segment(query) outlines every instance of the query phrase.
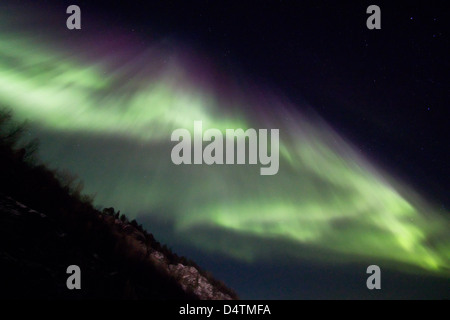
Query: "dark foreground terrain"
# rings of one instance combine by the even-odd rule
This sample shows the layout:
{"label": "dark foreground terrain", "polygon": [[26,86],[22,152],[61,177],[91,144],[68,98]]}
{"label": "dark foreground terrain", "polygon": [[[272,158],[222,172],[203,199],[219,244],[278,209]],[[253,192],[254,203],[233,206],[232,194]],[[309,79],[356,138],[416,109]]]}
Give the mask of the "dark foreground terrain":
{"label": "dark foreground terrain", "polygon": [[[22,139],[24,127],[14,122],[10,112],[2,110],[0,116],[0,298],[56,298],[60,299],[85,298],[152,299],[236,299],[236,294],[192,261],[177,255],[164,245],[162,245],[135,220],[129,221],[127,217],[112,208],[93,208],[93,197],[82,193],[82,183],[69,173],[50,169],[36,159],[37,144],[32,141],[27,142]],[[81,290],[69,290],[66,283],[71,274],[67,274],[67,267],[75,265],[81,269]]]}

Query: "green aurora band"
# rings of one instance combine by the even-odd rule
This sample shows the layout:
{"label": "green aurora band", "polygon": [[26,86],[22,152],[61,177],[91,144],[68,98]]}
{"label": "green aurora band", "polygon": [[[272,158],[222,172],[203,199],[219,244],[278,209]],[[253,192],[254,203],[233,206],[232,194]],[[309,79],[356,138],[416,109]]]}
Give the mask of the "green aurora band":
{"label": "green aurora band", "polygon": [[[91,59],[75,56],[55,43],[39,42],[30,35],[0,31],[0,104],[11,107],[19,120],[28,119],[41,141],[41,158],[52,165],[66,168],[78,174],[85,182],[87,191],[97,193],[96,203],[117,207],[131,216],[145,216],[170,223],[177,238],[207,252],[216,252],[249,262],[261,259],[270,259],[274,254],[301,259],[314,259],[322,263],[365,261],[386,264],[393,268],[434,274],[449,277],[450,246],[448,212],[441,212],[416,192],[371,163],[318,117],[302,115],[288,102],[254,86],[238,87],[236,79],[222,78],[203,70],[199,71],[174,52],[156,46],[139,55],[120,60],[117,56],[104,54]],[[204,129],[217,128],[223,131],[227,128],[280,128],[280,170],[276,176],[259,176],[259,165],[176,166],[171,163],[170,152],[174,144],[170,139],[171,132],[178,128],[193,129],[194,120],[202,120]]]}

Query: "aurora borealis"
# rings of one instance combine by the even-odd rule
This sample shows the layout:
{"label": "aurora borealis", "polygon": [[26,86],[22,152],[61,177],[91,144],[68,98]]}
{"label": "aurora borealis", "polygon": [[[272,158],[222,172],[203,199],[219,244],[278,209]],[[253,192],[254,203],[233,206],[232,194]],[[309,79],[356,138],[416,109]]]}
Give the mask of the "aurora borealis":
{"label": "aurora borealis", "polygon": [[[67,168],[81,177],[88,193],[96,193],[96,204],[115,207],[130,216],[163,222],[173,228],[173,243],[183,243],[201,250],[204,254],[217,253],[250,264],[269,259],[275,255],[299,260],[312,260],[324,265],[352,263],[378,263],[403,272],[424,273],[446,278],[450,276],[450,243],[448,214],[391,173],[373,163],[330,125],[314,114],[246,78],[228,74],[205,58],[204,54],[187,48],[175,41],[167,43],[157,42],[143,50],[131,50],[132,40],[127,42],[128,50],[123,50],[118,46],[111,49],[101,37],[79,46],[75,55],[66,45],[67,41],[51,35],[36,40],[30,27],[15,31],[4,21],[0,26],[0,103],[11,108],[18,120],[28,120],[41,143],[40,157],[52,167]],[[170,140],[171,133],[178,128],[192,129],[196,120],[203,121],[203,129],[216,128],[223,132],[229,128],[280,129],[280,161],[278,174],[271,176],[259,176],[259,165],[175,166],[170,159],[171,150],[175,143]]]}

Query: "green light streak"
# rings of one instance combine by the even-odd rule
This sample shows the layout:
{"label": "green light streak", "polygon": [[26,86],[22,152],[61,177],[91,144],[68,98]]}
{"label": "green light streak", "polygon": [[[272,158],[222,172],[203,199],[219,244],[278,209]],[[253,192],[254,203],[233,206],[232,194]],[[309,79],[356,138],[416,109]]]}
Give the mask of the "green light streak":
{"label": "green light streak", "polygon": [[[129,71],[140,67],[133,64],[112,70],[106,63],[83,63],[61,51],[48,49],[31,38],[0,33],[0,102],[12,107],[18,118],[31,120],[37,127],[58,137],[61,133],[78,135],[85,140],[84,150],[67,150],[66,142],[41,140],[44,160],[50,160],[79,173],[90,190],[97,192],[99,203],[112,204],[132,215],[148,211],[172,222],[178,237],[206,250],[219,251],[239,259],[251,260],[271,257],[271,250],[262,250],[258,241],[247,241],[247,236],[262,240],[287,241],[300,248],[293,251],[282,246],[275,247],[277,252],[302,258],[301,248],[305,246],[330,252],[329,261],[341,256],[343,260],[387,261],[394,267],[407,265],[449,277],[450,256],[449,225],[447,219],[416,193],[373,166],[327,126],[319,121],[307,120],[292,113],[295,125],[282,119],[278,108],[259,108],[264,118],[247,107],[240,96],[236,96],[236,105],[225,105],[210,89],[194,87],[179,62],[172,62],[162,72],[154,73],[142,66],[141,71],[131,75]],[[175,128],[192,129],[194,120],[202,120],[204,128],[217,128],[223,132],[228,128],[261,128],[274,127],[280,129],[280,172],[275,176],[261,178],[255,166],[176,167],[170,163],[170,135]],[[111,148],[96,149],[86,141],[94,140],[107,137],[107,144],[127,152],[111,154]],[[232,232],[233,236],[225,242],[210,229]],[[110,164],[93,161],[103,153],[110,155]],[[163,213],[154,213],[161,208],[167,208]],[[200,230],[208,235],[207,241]]]}

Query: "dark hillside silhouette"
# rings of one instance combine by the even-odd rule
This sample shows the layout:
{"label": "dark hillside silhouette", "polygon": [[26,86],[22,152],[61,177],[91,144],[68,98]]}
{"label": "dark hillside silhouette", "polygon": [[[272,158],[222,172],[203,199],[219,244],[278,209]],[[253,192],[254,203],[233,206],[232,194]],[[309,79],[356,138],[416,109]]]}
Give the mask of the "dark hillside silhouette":
{"label": "dark hillside silhouette", "polygon": [[[35,156],[38,145],[36,140],[26,141],[22,137],[27,125],[15,123],[10,111],[2,110],[0,116],[0,260],[1,275],[0,296],[7,298],[95,298],[192,299],[237,298],[235,293],[191,261],[174,253],[166,246],[161,244],[136,221],[128,221],[127,217],[113,208],[106,208],[101,211],[93,207],[93,197],[82,193],[82,183],[68,172],[52,170],[41,164]],[[196,285],[185,285],[179,280],[187,275],[175,276],[168,271],[181,264],[189,270],[191,276],[204,279],[211,285],[207,287],[208,295],[202,295]],[[66,285],[66,267],[72,264],[78,264],[82,271],[82,290],[67,290]]]}

